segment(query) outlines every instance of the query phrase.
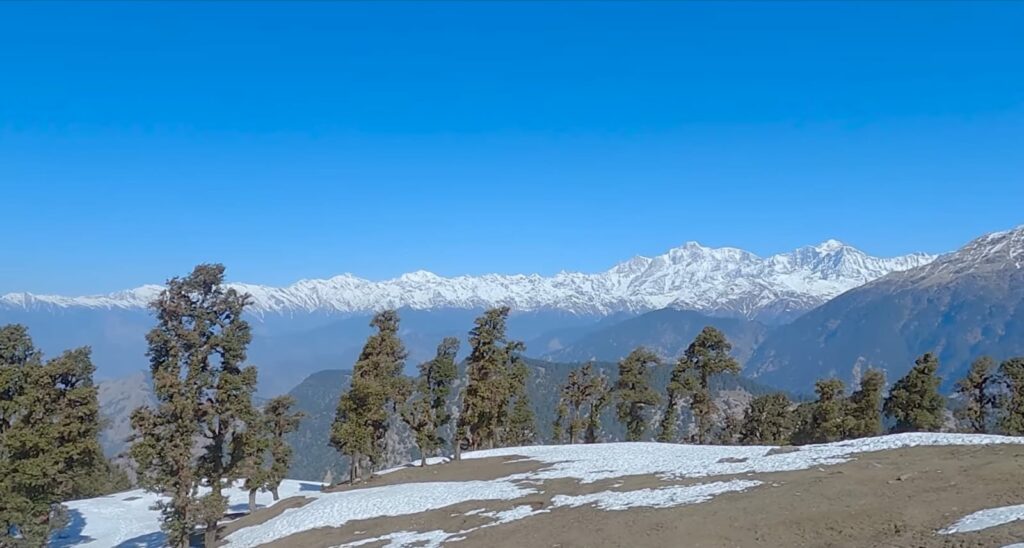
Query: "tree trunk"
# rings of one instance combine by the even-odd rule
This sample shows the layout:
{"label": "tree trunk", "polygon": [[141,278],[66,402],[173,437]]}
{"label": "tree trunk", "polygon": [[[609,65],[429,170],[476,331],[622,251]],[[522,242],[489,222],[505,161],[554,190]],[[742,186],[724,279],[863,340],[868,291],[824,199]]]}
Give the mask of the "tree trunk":
{"label": "tree trunk", "polygon": [[217,524],[217,520],[212,520],[206,524],[206,529],[204,533],[204,547],[216,547],[218,529]]}
{"label": "tree trunk", "polygon": [[454,441],[454,461],[461,461],[461,439],[456,438]]}
{"label": "tree trunk", "polygon": [[250,514],[254,513],[256,509],[256,501],[257,489],[250,489],[248,496],[248,508]]}
{"label": "tree trunk", "polygon": [[272,497],[275,502],[279,500],[279,495],[278,490],[279,486],[275,485],[271,490]]}
{"label": "tree trunk", "polygon": [[356,481],[358,477],[358,463],[359,457],[358,453],[354,453],[350,458],[350,485],[355,485]]}

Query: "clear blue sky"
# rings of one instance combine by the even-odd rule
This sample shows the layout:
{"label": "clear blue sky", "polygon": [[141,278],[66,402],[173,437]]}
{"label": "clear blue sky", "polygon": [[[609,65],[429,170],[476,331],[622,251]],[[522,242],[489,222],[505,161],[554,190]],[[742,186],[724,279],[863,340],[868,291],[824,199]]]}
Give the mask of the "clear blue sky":
{"label": "clear blue sky", "polygon": [[441,273],[597,271],[635,254],[656,254],[690,239],[768,254],[835,237],[878,255],[949,250],[978,234],[1024,223],[1024,3],[614,3],[376,3],[0,3],[0,229],[5,235],[0,264],[0,290],[88,294],[161,281],[202,261],[224,261],[232,279],[273,284],[350,272],[376,280],[421,268]]}

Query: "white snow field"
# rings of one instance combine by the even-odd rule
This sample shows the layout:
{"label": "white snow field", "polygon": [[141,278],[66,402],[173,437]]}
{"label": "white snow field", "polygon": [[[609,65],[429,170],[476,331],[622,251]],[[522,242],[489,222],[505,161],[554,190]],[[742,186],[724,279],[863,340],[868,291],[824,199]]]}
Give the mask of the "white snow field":
{"label": "white snow field", "polygon": [[[159,497],[139,489],[107,496],[64,503],[70,514],[70,525],[52,536],[50,546],[55,547],[85,546],[100,547],[164,547],[165,535],[160,531],[159,512],[152,508]],[[291,480],[284,480],[279,488],[280,500],[294,496],[307,496],[311,494],[320,494],[322,483]],[[232,487],[224,492],[229,497],[230,512],[245,512],[248,507],[248,491]],[[257,504],[262,507],[274,505],[272,495],[268,492],[258,492]]]}
{"label": "white snow field", "polygon": [[[982,510],[971,514],[959,520],[952,525],[940,531],[940,534],[950,534],[977,531],[1024,519],[1024,504]],[[1024,547],[1024,544],[1018,546]]]}
{"label": "white snow field", "polygon": [[[577,445],[516,447],[466,453],[464,459],[518,456],[541,463],[540,470],[484,481],[406,483],[322,494],[319,483],[288,481],[282,487],[282,498],[297,495],[316,499],[301,507],[287,510],[261,524],[240,529],[225,538],[229,546],[252,547],[318,527],[339,527],[351,521],[377,517],[409,515],[471,501],[511,501],[542,490],[542,481],[567,477],[585,483],[637,475],[654,475],[667,480],[799,470],[842,463],[861,453],[920,446],[951,446],[1001,444],[1024,444],[1024,437],[930,433],[909,433],[810,446],[779,448],[768,446],[702,446],[638,442]],[[162,546],[157,513],[149,508],[157,498],[138,490],[106,497],[67,503],[75,518],[71,526],[57,535],[52,546]],[[664,508],[705,502],[719,494],[757,488],[761,482],[754,478],[628,491],[609,490],[594,494],[570,496],[556,494],[548,508],[536,509],[524,504],[503,512],[471,511],[492,520],[482,528],[522,519],[560,507],[592,506],[609,511],[640,507]],[[452,533],[441,531],[397,531],[380,538],[356,541],[351,547],[380,540],[390,546],[424,545],[435,546],[458,539],[476,528]],[[245,510],[246,492],[232,493],[232,503]],[[261,493],[259,503],[269,504],[269,496]]]}

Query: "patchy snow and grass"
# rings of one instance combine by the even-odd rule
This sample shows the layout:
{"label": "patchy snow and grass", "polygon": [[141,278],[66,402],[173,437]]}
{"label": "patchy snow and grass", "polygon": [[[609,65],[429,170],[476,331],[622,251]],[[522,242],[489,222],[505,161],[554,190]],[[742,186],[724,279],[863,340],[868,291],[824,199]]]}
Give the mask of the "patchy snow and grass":
{"label": "patchy snow and grass", "polygon": [[626,510],[639,507],[664,508],[706,502],[718,494],[742,491],[761,484],[763,482],[751,480],[734,480],[726,482],[716,482],[687,486],[677,486],[658,488],[650,488],[631,491],[605,491],[591,494],[571,496],[567,495],[558,495],[552,498],[553,507],[578,507],[592,504],[603,510]]}
{"label": "patchy snow and grass", "polygon": [[939,534],[952,534],[977,531],[998,526],[1020,520],[1024,520],[1024,505],[1016,505],[982,510],[966,516],[947,528],[940,530]]}
{"label": "patchy snow and grass", "polygon": [[[165,545],[165,536],[160,529],[159,512],[152,509],[159,496],[138,489],[102,497],[69,502],[65,504],[69,510],[70,524],[54,534],[50,543],[51,547],[89,546],[104,547],[114,546],[129,547],[159,547]],[[320,495],[321,483],[284,480],[279,489],[281,499],[297,495],[304,496]],[[239,488],[231,488],[224,492],[229,498],[229,512],[245,512],[248,507],[248,492]],[[269,492],[258,492],[257,505],[268,506],[275,504]]]}
{"label": "patchy snow and grass", "polygon": [[[398,484],[322,494],[319,483],[286,481],[281,490],[282,499],[297,494],[316,499],[302,507],[289,509],[261,524],[240,529],[224,539],[231,546],[254,546],[318,527],[338,527],[354,520],[415,514],[473,500],[514,500],[539,491],[546,480],[569,478],[586,483],[629,476],[650,475],[672,479],[801,470],[846,462],[861,453],[921,446],[943,446],[1001,444],[1024,444],[1024,438],[980,435],[909,433],[795,448],[702,446],[650,443],[615,443],[586,445],[518,447],[466,453],[464,459],[517,456],[542,463],[539,471],[511,475],[491,481],[460,481]],[[72,515],[71,526],[55,535],[54,546],[162,546],[157,512],[150,510],[157,497],[138,490],[111,496],[67,503]],[[522,519],[560,507],[591,505],[611,511],[642,506],[660,508],[703,502],[718,494],[754,488],[759,482],[753,479],[625,491],[611,491],[577,496],[555,495],[550,508],[535,509],[525,504],[505,512],[476,512],[493,520],[482,528]],[[432,546],[456,540],[477,528],[455,533],[400,531],[354,543],[385,542],[397,546],[419,543]],[[950,528],[951,532],[966,531],[975,522],[1003,523],[1024,517],[1024,507],[1018,507],[1021,514],[1009,517],[1010,511],[983,518],[968,516]],[[232,511],[244,511],[248,494],[236,488],[230,492]],[[269,494],[261,493],[258,500],[261,505],[271,504]]]}
{"label": "patchy snow and grass", "polygon": [[725,475],[803,470],[817,466],[840,464],[861,453],[921,446],[949,446],[1024,443],[1024,438],[984,435],[929,433],[907,433],[824,444],[795,447],[782,452],[771,446],[704,446],[643,442],[506,448],[466,453],[463,458],[470,459],[503,456],[520,456],[550,464],[545,470],[509,477],[539,480],[566,478],[574,478],[586,483],[632,475],[656,475],[667,479],[692,478]]}
{"label": "patchy snow and grass", "polygon": [[327,494],[300,508],[287,510],[280,515],[260,525],[242,529],[227,537],[228,545],[253,546],[317,527],[339,527],[350,521],[386,516],[396,516],[423,512],[473,500],[510,500],[535,493],[534,489],[521,487],[511,482],[503,481],[467,481],[463,482],[445,482],[411,483],[366,488]]}

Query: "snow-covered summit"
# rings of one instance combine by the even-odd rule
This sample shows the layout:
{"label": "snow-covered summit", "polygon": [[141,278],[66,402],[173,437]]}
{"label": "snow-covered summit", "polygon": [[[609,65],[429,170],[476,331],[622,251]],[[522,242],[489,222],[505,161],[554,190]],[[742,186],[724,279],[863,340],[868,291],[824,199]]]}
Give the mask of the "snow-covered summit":
{"label": "snow-covered summit", "polygon": [[[895,271],[904,270],[931,262],[936,256],[918,253],[892,258],[873,257],[834,239],[764,258],[732,247],[711,248],[692,241],[656,257],[634,257],[600,273],[562,272],[550,277],[535,275],[497,275],[443,277],[421,270],[383,281],[372,281],[346,274],[326,279],[305,279],[283,288],[241,283],[232,286],[253,296],[252,311],[258,314],[304,312],[355,313],[401,306],[423,310],[449,308],[466,309],[506,304],[518,311],[553,309],[574,313],[601,315],[624,311],[647,311],[671,306],[710,313],[755,317],[809,309],[845,291]],[[105,295],[77,297],[15,293],[0,296],[0,306],[23,308],[70,307],[142,309],[160,291],[160,286],[150,285]]]}

